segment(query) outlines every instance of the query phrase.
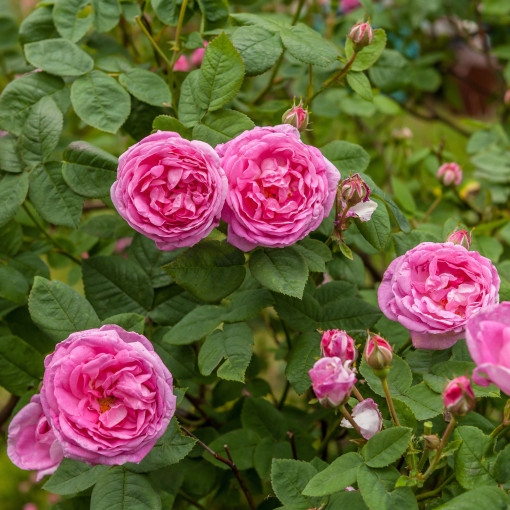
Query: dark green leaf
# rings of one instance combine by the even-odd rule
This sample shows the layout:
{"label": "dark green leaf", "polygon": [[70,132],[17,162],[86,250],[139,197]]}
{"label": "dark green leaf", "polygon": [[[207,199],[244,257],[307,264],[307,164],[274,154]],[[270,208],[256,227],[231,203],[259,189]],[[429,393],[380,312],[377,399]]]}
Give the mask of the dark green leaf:
{"label": "dark green leaf", "polygon": [[364,222],[356,218],[355,221],[357,227],[363,237],[375,248],[379,251],[384,251],[391,234],[391,225],[389,215],[384,203],[380,200],[374,200],[378,205],[369,221]]}
{"label": "dark green leaf", "polygon": [[52,6],[39,4],[38,6],[23,19],[19,28],[19,39],[21,44],[25,44],[41,40],[48,39],[57,35],[52,16]]}
{"label": "dark green leaf", "polygon": [[24,165],[18,150],[17,143],[17,138],[12,135],[8,134],[0,138],[0,170],[7,172],[16,173],[22,172],[24,168]]}
{"label": "dark green leaf", "polygon": [[313,367],[315,362],[320,356],[320,341],[321,335],[315,331],[310,331],[297,338],[297,341],[294,341],[286,367],[285,374],[292,386],[299,395],[303,393],[311,386],[311,380],[307,372]]}
{"label": "dark green leaf", "polygon": [[[391,369],[387,379],[390,391],[393,396],[397,395],[399,396],[405,394],[411,386],[412,382],[412,373],[410,368],[406,361],[399,357],[394,355],[392,360]],[[384,397],[384,393],[379,378],[374,375],[372,370],[363,359],[360,368],[361,374],[366,380],[371,389],[377,394]]]}
{"label": "dark green leaf", "polygon": [[229,13],[227,0],[198,0],[198,4],[202,13],[202,31],[208,31],[225,26],[227,24]]}
{"label": "dark green leaf", "polygon": [[149,104],[157,106],[170,105],[172,99],[169,87],[163,79],[158,75],[150,71],[139,68],[134,68],[119,76],[120,83],[133,95],[139,100]]}
{"label": "dark green leaf", "polygon": [[28,191],[28,176],[27,172],[22,174],[7,174],[1,177],[0,178],[0,226],[6,224],[16,213],[18,209],[24,201]]}
{"label": "dark green leaf", "polygon": [[237,291],[226,298],[227,302],[225,303],[226,311],[223,317],[223,320],[228,323],[245,321],[256,315],[259,311],[273,304],[272,294],[265,289],[249,289],[247,290],[241,290]]}
{"label": "dark green leaf", "polygon": [[87,489],[95,484],[104,474],[110,466],[102,465],[91,466],[85,463],[70,459],[64,457],[57,470],[45,484],[44,489],[53,493],[61,495],[71,495]]}
{"label": "dark green leaf", "polygon": [[[215,452],[224,457],[226,456],[224,445],[228,445],[231,454],[234,462],[239,470],[245,470],[253,467],[253,459],[255,448],[260,441],[256,433],[251,430],[243,428],[243,429],[234,430],[222,435],[211,442],[208,446]],[[227,470],[231,468],[216,459],[208,453],[204,452],[204,458],[219,468]]]}
{"label": "dark green leaf", "polygon": [[255,125],[251,119],[244,114],[233,110],[222,110],[214,112],[208,113],[199,124],[195,125],[193,129],[193,139],[201,140],[206,142],[213,147],[220,143],[224,143],[241,134],[243,131],[252,129]]}
{"label": "dark green leaf", "polygon": [[437,507],[436,510],[477,510],[481,508],[487,508],[491,510],[507,510],[508,506],[508,496],[503,491],[498,488],[488,487],[480,487],[461,494],[455,497],[446,503]]}
{"label": "dark green leaf", "polygon": [[119,22],[121,11],[119,0],[92,0],[94,11],[94,25],[99,32],[107,32],[114,28]]}
{"label": "dark green leaf", "polygon": [[344,177],[348,176],[350,172],[359,172],[363,171],[367,168],[370,161],[370,156],[361,146],[342,140],[335,140],[322,147],[321,151],[326,158],[333,163]]}
{"label": "dark green leaf", "polygon": [[122,313],[107,318],[102,321],[102,325],[112,324],[117,325],[121,327],[127,331],[133,331],[142,334],[144,333],[145,317],[134,313]]}
{"label": "dark green leaf", "polygon": [[283,415],[268,401],[263,398],[247,398],[244,402],[243,408],[241,414],[241,420],[243,427],[252,430],[262,439],[266,437],[272,437],[277,440],[279,440],[285,437],[287,429]]}
{"label": "dark green leaf", "polygon": [[199,78],[201,74],[199,69],[194,71],[190,72],[183,82],[181,88],[178,109],[178,116],[183,125],[188,128],[193,126],[198,123],[205,113],[205,109],[201,105],[201,103],[198,98],[199,90]]}
{"label": "dark green leaf", "polygon": [[402,456],[406,450],[413,431],[409,428],[403,427],[394,427],[381,431],[372,437],[363,448],[361,452],[365,460],[366,464],[370,467],[385,467],[392,463]]}
{"label": "dark green leaf", "polygon": [[303,256],[311,272],[319,272],[323,273],[326,271],[326,267],[325,263],[332,259],[331,250],[323,243],[313,239],[304,239],[293,246],[295,247]]}

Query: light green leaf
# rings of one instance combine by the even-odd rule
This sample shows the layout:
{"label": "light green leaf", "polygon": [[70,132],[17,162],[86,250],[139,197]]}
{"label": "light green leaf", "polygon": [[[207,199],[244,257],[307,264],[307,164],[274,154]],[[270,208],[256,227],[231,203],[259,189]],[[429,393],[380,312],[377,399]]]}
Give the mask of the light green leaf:
{"label": "light green leaf", "polygon": [[24,201],[28,191],[28,182],[29,178],[27,173],[23,173],[21,174],[7,174],[0,177],[0,226],[2,226],[8,222],[16,213],[18,209]]}
{"label": "light green leaf", "polygon": [[355,222],[361,235],[375,248],[379,251],[384,251],[391,234],[391,226],[389,214],[385,205],[381,200],[375,199],[374,201],[378,204],[369,221],[362,221],[355,217]]}
{"label": "light green leaf", "polygon": [[120,83],[134,96],[141,101],[156,106],[169,106],[172,101],[170,90],[165,81],[157,74],[147,70],[139,68],[134,68],[119,76]]}
{"label": "light green leaf", "polygon": [[99,32],[107,32],[114,28],[119,22],[121,11],[119,0],[91,0],[94,8],[94,25]]}
{"label": "light green leaf", "polygon": [[176,118],[166,115],[159,115],[154,119],[153,124],[153,129],[156,130],[169,131],[176,132],[186,139],[191,140],[192,138],[192,131]]}
{"label": "light green leaf", "polygon": [[87,489],[95,484],[104,474],[110,466],[102,465],[91,466],[85,463],[70,459],[64,458],[55,472],[48,481],[44,484],[43,488],[50,492],[61,495],[71,495]]}
{"label": "light green leaf", "polygon": [[53,21],[59,33],[62,37],[71,41],[76,42],[84,36],[92,25],[93,21],[93,16],[91,11],[87,16],[84,10],[91,0],[56,0],[53,9]]}
{"label": "light green leaf", "polygon": [[[412,373],[408,363],[398,356],[394,354],[390,371],[387,379],[389,388],[393,397],[405,394],[411,386],[412,382]],[[374,375],[373,371],[366,363],[363,359],[360,366],[360,373],[365,379],[372,390],[378,395],[384,397],[384,391],[380,382],[380,379]]]}
{"label": "light green leaf", "polygon": [[347,74],[347,81],[350,87],[362,98],[368,101],[373,101],[373,95],[371,86],[369,81],[366,75],[362,72],[356,72],[352,71]]}
{"label": "light green leaf", "polygon": [[201,74],[200,70],[195,70],[188,74],[181,86],[181,89],[178,108],[178,116],[183,125],[188,128],[193,126],[198,123],[205,113],[205,109],[201,107],[201,103],[198,98],[199,90],[199,78]]}
{"label": "light green leaf", "polygon": [[0,170],[7,172],[16,173],[22,172],[24,168],[24,164],[19,153],[17,142],[17,137],[10,134],[6,134],[0,138]]}
{"label": "light green leaf", "polygon": [[440,414],[442,407],[442,399],[441,395],[434,392],[425,384],[421,383],[412,387],[406,391],[404,395],[400,395],[396,396],[397,399],[405,403],[411,410],[418,420],[428,420]]}
{"label": "light green leaf", "polygon": [[221,143],[224,143],[234,138],[246,130],[252,129],[255,125],[251,119],[244,114],[233,110],[221,110],[208,113],[199,124],[195,125],[193,129],[193,139],[201,140],[206,142],[213,147]]}
{"label": "light green leaf", "polygon": [[363,448],[361,452],[365,460],[366,464],[370,467],[385,467],[392,463],[402,456],[406,450],[412,433],[412,429],[404,427],[394,427],[381,431],[372,437]]}
{"label": "light green leaf", "polygon": [[342,175],[346,177],[352,172],[360,172],[366,169],[370,161],[370,156],[361,146],[341,140],[336,140],[329,143],[320,149],[324,156],[335,165]]}
{"label": "light green leaf", "polygon": [[436,507],[436,510],[477,510],[481,508],[487,508],[491,510],[507,510],[508,506],[508,497],[502,489],[491,487],[479,487],[461,494],[455,497],[444,504]]}

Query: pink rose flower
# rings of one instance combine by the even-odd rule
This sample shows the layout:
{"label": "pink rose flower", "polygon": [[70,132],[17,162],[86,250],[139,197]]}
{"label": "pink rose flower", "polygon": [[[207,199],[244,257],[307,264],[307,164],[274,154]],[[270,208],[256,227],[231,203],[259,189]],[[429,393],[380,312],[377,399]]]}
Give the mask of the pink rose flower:
{"label": "pink rose flower", "polygon": [[[381,431],[383,422],[382,417],[377,405],[373,399],[369,398],[358,403],[353,409],[351,414],[353,419],[360,429],[363,438],[369,439],[377,433]],[[344,418],[341,422],[341,426],[347,428],[353,428],[349,421]]]}
{"label": "pink rose flower", "polygon": [[443,182],[445,186],[449,186],[453,182],[458,187],[461,183],[463,174],[462,170],[458,164],[453,162],[442,164],[438,170],[437,177]]}
{"label": "pink rose flower", "polygon": [[351,361],[343,362],[339,357],[326,357],[318,360],[309,372],[313,389],[317,398],[322,405],[336,407],[344,403],[348,398],[352,388],[356,382],[356,378],[354,372],[350,367]]}
{"label": "pink rose flower", "polygon": [[116,180],[111,189],[111,198],[118,212],[133,228],[147,237],[154,240],[159,249],[168,251],[182,247],[192,246],[205,237],[218,225],[227,192],[227,180],[215,151],[206,143],[199,141],[188,141],[175,132],[158,131],[137,143],[120,156]]}
{"label": "pink rose flower", "polygon": [[176,399],[173,393],[172,376],[152,347],[151,343],[143,336],[134,332],[128,332],[116,325],[107,325],[100,328],[73,333],[65,340],[56,345],[55,352],[46,357],[41,402],[44,411],[64,451],[64,456],[92,464],[114,465],[141,461],[165,431],[175,411]]}
{"label": "pink rose flower", "polygon": [[462,246],[449,243],[438,243],[424,242],[392,261],[385,273],[378,291],[378,300],[381,310],[389,319],[397,321],[410,330],[413,345],[417,348],[430,349],[446,349],[463,337],[466,323],[473,315],[482,309],[498,302],[500,281],[497,271],[489,259],[485,258],[475,251],[469,251]]}
{"label": "pink rose flower", "polygon": [[466,342],[471,356],[477,367],[473,373],[473,380],[477,385],[487,386],[492,382],[510,396],[510,302],[506,301],[491,307],[486,308],[477,314],[468,321],[466,327]]}
{"label": "pink rose flower", "polygon": [[334,329],[332,330],[328,330],[323,333],[321,341],[321,352],[324,357],[339,357],[343,362],[348,361],[354,362],[356,360],[358,353],[353,339],[345,331]]}
{"label": "pink rose flower", "polygon": [[173,70],[174,71],[186,72],[191,70],[191,66],[187,56],[183,55],[181,55],[177,60],[174,65]]}
{"label": "pink rose flower", "polygon": [[44,476],[54,473],[63,458],[62,448],[48,422],[42,408],[39,394],[32,396],[29,404],[23,407],[13,418],[8,428],[7,453],[11,461],[21,469],[30,470],[37,470],[37,481],[41,480]]}
{"label": "pink rose flower", "polygon": [[243,133],[234,139],[216,147],[229,182],[229,189],[222,217],[228,224],[228,242],[244,251],[248,251],[258,246],[283,247],[291,245],[319,227],[324,217],[328,215],[333,205],[340,176],[338,170],[314,147],[306,145],[300,140],[298,130],[292,126],[286,124],[273,127],[257,127]]}
{"label": "pink rose flower", "polygon": [[475,407],[476,399],[469,380],[466,376],[460,376],[449,382],[445,387],[443,391],[443,402],[446,410],[455,416],[465,416]]}

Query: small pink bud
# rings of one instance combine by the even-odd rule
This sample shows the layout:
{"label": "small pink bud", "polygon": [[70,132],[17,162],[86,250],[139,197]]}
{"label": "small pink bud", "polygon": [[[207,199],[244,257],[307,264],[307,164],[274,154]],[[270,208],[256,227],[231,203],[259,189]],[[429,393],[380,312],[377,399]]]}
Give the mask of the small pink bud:
{"label": "small pink bud", "polygon": [[186,55],[181,55],[174,64],[173,71],[178,71],[185,72],[190,71],[191,67],[188,59]]}
{"label": "small pink bud", "polygon": [[299,103],[296,107],[295,102],[293,107],[285,112],[282,117],[282,123],[289,124],[295,127],[299,130],[302,131],[306,129],[308,125],[309,119],[309,114],[306,108],[302,108],[304,107],[301,99]]}
{"label": "small pink bud", "polygon": [[366,363],[374,370],[382,370],[390,367],[393,357],[393,353],[391,345],[386,340],[375,334],[369,333],[365,347],[364,354]]}
{"label": "small pink bud", "polygon": [[460,376],[449,382],[445,387],[443,391],[443,400],[446,410],[454,416],[465,416],[475,407],[476,401],[469,379],[464,376]]}
{"label": "small pink bud", "polygon": [[339,185],[341,197],[346,206],[351,207],[363,201],[368,201],[370,194],[370,188],[363,180],[358,173],[357,173],[345,179]]}
{"label": "small pink bud", "polygon": [[455,229],[447,238],[447,242],[452,242],[453,244],[460,245],[464,247],[469,250],[471,246],[471,234],[467,230],[463,229],[459,230]]}
{"label": "small pink bud", "polygon": [[508,106],[510,103],[510,89],[509,89],[505,92],[504,97],[504,104]]}
{"label": "small pink bud", "polygon": [[403,127],[399,129],[397,128],[393,129],[392,134],[391,132],[392,137],[396,140],[408,140],[413,138],[413,133],[409,127]]}
{"label": "small pink bud", "polygon": [[316,396],[320,403],[326,407],[336,407],[342,405],[348,400],[352,388],[356,382],[356,378],[354,372],[350,367],[351,361],[342,362],[339,357],[325,357],[318,360],[309,372],[310,377],[312,381],[312,386]]}
{"label": "small pink bud", "polygon": [[449,162],[451,163],[446,163],[440,166],[437,173],[437,177],[442,181],[445,186],[449,186],[453,183],[457,186],[461,185],[462,177],[462,170],[458,164],[453,162]]}
{"label": "small pink bud", "polygon": [[321,341],[321,352],[324,357],[339,357],[343,362],[348,361],[354,362],[357,358],[358,354],[354,341],[345,331],[336,329],[332,330],[328,330],[324,332]]}
{"label": "small pink bud", "polygon": [[[370,398],[362,401],[355,406],[352,411],[352,418],[359,427],[363,438],[369,439],[379,432],[381,431],[383,422],[381,414],[376,403]],[[352,428],[352,426],[347,419],[344,418],[341,422],[341,426],[348,428]]]}
{"label": "small pink bud", "polygon": [[205,52],[205,47],[209,44],[208,41],[204,41],[204,46],[203,48],[199,48],[193,51],[191,55],[190,62],[191,60],[191,65],[196,67],[200,67],[202,63],[204,54]]}
{"label": "small pink bud", "polygon": [[354,50],[357,52],[369,45],[370,45],[373,39],[373,30],[369,22],[359,22],[351,28],[348,38],[352,41]]}
{"label": "small pink bud", "polygon": [[341,0],[340,3],[340,8],[342,13],[346,14],[351,11],[361,6],[361,4],[359,0]]}

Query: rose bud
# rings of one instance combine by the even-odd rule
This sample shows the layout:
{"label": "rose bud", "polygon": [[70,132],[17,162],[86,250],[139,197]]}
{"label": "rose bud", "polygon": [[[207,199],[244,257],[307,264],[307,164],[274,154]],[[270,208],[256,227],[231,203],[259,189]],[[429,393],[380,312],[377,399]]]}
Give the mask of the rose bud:
{"label": "rose bud", "polygon": [[373,39],[373,30],[369,22],[359,22],[351,28],[348,38],[352,41],[354,50],[357,52],[369,45],[370,45]]}
{"label": "rose bud", "polygon": [[339,357],[343,362],[348,361],[354,362],[357,358],[358,354],[354,341],[345,331],[334,329],[332,330],[328,330],[324,332],[321,341],[321,354],[325,357]]}
{"label": "rose bud", "polygon": [[173,71],[177,71],[184,72],[190,71],[191,67],[188,59],[186,55],[181,55],[174,64]]}
{"label": "rose bud", "polygon": [[504,104],[508,106],[510,103],[510,89],[509,89],[505,92],[504,97]]}
{"label": "rose bud", "polygon": [[427,448],[431,450],[435,450],[439,447],[440,443],[440,440],[437,434],[430,434],[428,435],[424,435],[424,443],[426,447]]}
{"label": "rose bud", "polygon": [[451,163],[446,163],[440,166],[437,173],[437,177],[442,181],[445,186],[449,186],[453,183],[457,186],[461,185],[462,177],[462,170],[458,164],[453,162],[449,162]]}
{"label": "rose bud", "polygon": [[467,230],[463,229],[459,230],[455,229],[447,238],[447,242],[452,242],[453,244],[460,245],[469,250],[471,245],[471,234]]}
{"label": "rose bud", "polygon": [[399,129],[394,128],[391,134],[394,139],[399,141],[408,140],[413,138],[413,133],[409,127],[403,127]]}
{"label": "rose bud", "polygon": [[377,335],[370,333],[365,346],[364,355],[366,363],[374,370],[381,370],[389,367],[393,358],[393,353],[391,345],[384,339]]}
{"label": "rose bud", "polygon": [[[378,204],[369,199],[371,191],[368,185],[357,173],[344,180],[339,184],[341,207],[340,215],[345,218],[354,217],[359,218],[362,222],[369,221]],[[345,208],[348,208],[347,213],[344,213]]]}
{"label": "rose bud", "polygon": [[309,120],[309,114],[307,109],[302,107],[304,106],[301,99],[298,105],[293,104],[293,107],[285,112],[282,117],[282,123],[289,124],[301,131],[306,130]]}
{"label": "rose bud", "polygon": [[454,379],[447,384],[443,391],[443,400],[446,410],[454,416],[465,416],[475,407],[476,401],[469,379],[465,375]]}
{"label": "rose bud", "polygon": [[[370,398],[362,401],[354,407],[351,414],[353,419],[360,429],[362,437],[368,440],[377,433],[381,431],[383,422],[381,414],[376,403]],[[344,418],[341,422],[341,426],[347,428],[352,428],[352,426],[347,419]]]}
{"label": "rose bud", "polygon": [[350,367],[351,361],[343,362],[339,357],[326,357],[318,360],[309,372],[315,394],[320,403],[326,407],[336,407],[342,405],[348,400],[352,388],[357,380],[353,371]]}

